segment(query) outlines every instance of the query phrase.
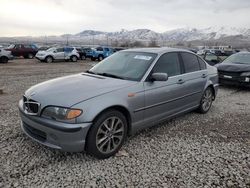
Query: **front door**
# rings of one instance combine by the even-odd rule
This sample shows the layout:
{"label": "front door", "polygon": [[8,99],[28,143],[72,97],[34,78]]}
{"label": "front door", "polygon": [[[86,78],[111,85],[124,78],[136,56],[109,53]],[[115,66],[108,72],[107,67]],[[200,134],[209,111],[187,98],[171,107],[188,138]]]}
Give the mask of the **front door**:
{"label": "front door", "polygon": [[185,89],[185,82],[183,78],[182,72],[183,72],[180,62],[179,54],[175,52],[170,52],[172,53],[167,53],[162,55],[157,62],[153,68],[152,73],[160,72],[161,73],[167,73],[169,77],[167,81],[147,81],[144,83],[145,93],[145,111],[144,116],[145,122],[154,122],[176,114],[181,111],[184,110],[187,105],[185,100],[185,96],[187,93]]}

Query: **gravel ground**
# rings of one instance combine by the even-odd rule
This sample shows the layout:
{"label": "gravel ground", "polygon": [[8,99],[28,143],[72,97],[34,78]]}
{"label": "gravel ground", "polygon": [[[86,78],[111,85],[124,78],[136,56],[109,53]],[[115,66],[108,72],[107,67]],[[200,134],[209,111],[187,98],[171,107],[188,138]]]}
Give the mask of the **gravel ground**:
{"label": "gravel ground", "polygon": [[104,160],[98,160],[83,153],[65,153],[50,149],[34,142],[28,138],[21,132],[17,106],[18,101],[26,89],[35,84],[52,78],[76,73],[91,67],[92,62],[80,61],[76,63],[57,63],[51,64],[39,63],[35,60],[25,60],[19,59],[5,64],[0,64],[0,88],[4,88],[4,94],[0,95],[0,187],[48,187],[71,186],[102,187],[207,187],[250,187],[250,91],[238,88],[220,88],[217,98],[208,114],[202,115],[194,112],[161,124],[156,127],[143,131],[127,140],[120,152],[114,157]]}

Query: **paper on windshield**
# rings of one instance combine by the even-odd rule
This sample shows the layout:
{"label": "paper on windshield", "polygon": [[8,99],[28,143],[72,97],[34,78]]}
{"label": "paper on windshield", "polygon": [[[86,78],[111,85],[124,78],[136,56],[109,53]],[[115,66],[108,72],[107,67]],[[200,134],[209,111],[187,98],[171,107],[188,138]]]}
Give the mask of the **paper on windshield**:
{"label": "paper on windshield", "polygon": [[135,59],[146,60],[147,61],[151,60],[152,57],[150,56],[141,55],[137,55],[133,58]]}

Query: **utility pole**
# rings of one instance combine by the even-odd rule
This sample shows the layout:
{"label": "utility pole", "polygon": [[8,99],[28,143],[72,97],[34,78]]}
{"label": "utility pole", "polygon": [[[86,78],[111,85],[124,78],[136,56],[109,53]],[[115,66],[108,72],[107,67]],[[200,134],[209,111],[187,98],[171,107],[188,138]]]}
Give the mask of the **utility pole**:
{"label": "utility pole", "polygon": [[68,36],[69,37],[67,34],[67,42],[66,46],[69,46]]}

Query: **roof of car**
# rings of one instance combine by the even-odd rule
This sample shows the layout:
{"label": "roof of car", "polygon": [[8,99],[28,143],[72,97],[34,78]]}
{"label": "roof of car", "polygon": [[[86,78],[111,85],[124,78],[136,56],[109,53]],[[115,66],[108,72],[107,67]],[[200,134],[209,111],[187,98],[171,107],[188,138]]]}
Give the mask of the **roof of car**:
{"label": "roof of car", "polygon": [[142,52],[155,53],[160,54],[168,52],[180,52],[180,51],[184,52],[188,52],[192,53],[191,51],[183,49],[172,48],[166,47],[163,47],[159,48],[136,48],[124,50],[125,51],[129,51]]}

